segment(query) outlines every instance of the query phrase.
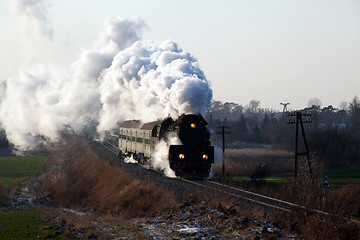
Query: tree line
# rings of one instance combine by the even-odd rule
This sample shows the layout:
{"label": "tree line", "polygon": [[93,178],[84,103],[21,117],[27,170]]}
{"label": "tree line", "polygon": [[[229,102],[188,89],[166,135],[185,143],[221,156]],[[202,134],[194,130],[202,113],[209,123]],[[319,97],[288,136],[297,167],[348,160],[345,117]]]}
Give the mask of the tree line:
{"label": "tree line", "polygon": [[[290,119],[289,112],[281,112],[270,109],[260,108],[260,102],[256,100],[252,100],[246,107],[235,103],[227,102],[213,101],[205,116],[208,122],[212,138],[213,143],[220,145],[222,140],[219,127],[224,126],[228,127],[227,130],[231,134],[226,135],[227,147],[241,148],[250,146],[267,147],[289,150],[293,150],[295,142],[295,128],[294,124],[287,124]],[[356,95],[348,104],[341,103],[341,109],[336,108],[331,105],[325,107],[321,107],[321,102],[316,98],[310,99],[307,107],[299,110],[302,113],[310,114],[311,124],[304,124],[306,136],[310,152],[319,156],[325,160],[325,167],[334,167],[354,165],[360,165],[360,101]]]}

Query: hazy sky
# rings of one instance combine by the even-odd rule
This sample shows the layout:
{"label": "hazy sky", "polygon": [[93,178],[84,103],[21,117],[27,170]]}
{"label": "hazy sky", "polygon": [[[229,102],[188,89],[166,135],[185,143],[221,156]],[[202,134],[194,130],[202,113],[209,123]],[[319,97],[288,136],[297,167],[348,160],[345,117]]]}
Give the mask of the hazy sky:
{"label": "hazy sky", "polygon": [[[315,97],[321,100],[323,106],[332,105],[338,107],[341,101],[349,101],[356,95],[360,98],[360,1],[356,0],[258,0],[235,1],[185,0],[180,1],[158,0],[104,0],[100,1],[88,0],[61,0],[39,1],[48,4],[45,9],[39,9],[38,13],[48,24],[41,29],[34,28],[31,21],[24,22],[22,16],[16,16],[16,11],[10,11],[11,0],[0,0],[0,53],[0,81],[13,76],[19,68],[30,63],[47,63],[66,68],[79,57],[81,51],[92,45],[101,31],[105,19],[112,16],[121,16],[126,18],[137,17],[144,19],[149,27],[142,39],[166,40],[171,38],[184,50],[189,52],[199,60],[200,66],[211,83],[215,100],[230,101],[246,105],[253,99],[260,100],[260,106],[281,110],[280,102],[290,102],[290,109],[305,108],[309,99]],[[41,37],[39,31],[44,33]]]}

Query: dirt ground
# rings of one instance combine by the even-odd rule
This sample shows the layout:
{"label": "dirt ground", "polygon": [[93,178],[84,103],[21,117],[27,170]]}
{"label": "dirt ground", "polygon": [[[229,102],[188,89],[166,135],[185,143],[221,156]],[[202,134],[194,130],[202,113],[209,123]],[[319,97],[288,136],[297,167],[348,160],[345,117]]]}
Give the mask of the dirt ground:
{"label": "dirt ground", "polygon": [[[266,213],[261,211],[255,216],[249,216],[244,213],[253,211],[248,211],[251,207],[244,205],[233,207],[234,211],[224,211],[233,204],[216,197],[203,196],[193,192],[184,197],[174,197],[175,201],[163,208],[148,210],[142,213],[138,213],[131,217],[120,210],[116,211],[112,208],[105,209],[95,204],[90,205],[84,200],[83,204],[74,204],[70,203],[64,204],[58,202],[47,193],[44,193],[42,186],[45,179],[57,179],[63,177],[64,170],[71,165],[73,155],[82,151],[89,146],[86,141],[72,138],[67,138],[53,150],[47,165],[41,174],[23,182],[13,190],[11,197],[13,208],[29,208],[38,209],[43,212],[43,229],[55,229],[54,233],[45,238],[49,239],[70,236],[81,239],[280,239],[297,239],[301,237],[291,233],[272,221],[267,220]],[[141,199],[136,199],[132,201],[141,201]],[[93,177],[87,173],[87,177]]]}

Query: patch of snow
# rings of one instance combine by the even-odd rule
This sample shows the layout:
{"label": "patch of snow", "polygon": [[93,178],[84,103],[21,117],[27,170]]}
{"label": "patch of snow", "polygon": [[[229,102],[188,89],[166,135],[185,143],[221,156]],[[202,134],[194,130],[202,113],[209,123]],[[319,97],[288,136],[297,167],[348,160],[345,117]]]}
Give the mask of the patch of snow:
{"label": "patch of snow", "polygon": [[192,233],[196,233],[202,230],[199,229],[201,228],[189,226],[185,225],[183,225],[183,228],[178,230],[179,232]]}

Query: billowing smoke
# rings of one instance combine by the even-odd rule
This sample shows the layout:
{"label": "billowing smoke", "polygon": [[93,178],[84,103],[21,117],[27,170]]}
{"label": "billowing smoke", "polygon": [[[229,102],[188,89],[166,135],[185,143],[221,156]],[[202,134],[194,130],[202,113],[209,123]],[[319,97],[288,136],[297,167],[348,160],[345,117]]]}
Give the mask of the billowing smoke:
{"label": "billowing smoke", "polygon": [[70,69],[63,69],[50,65],[35,65],[19,70],[18,75],[10,78],[3,84],[7,86],[3,92],[5,96],[1,102],[0,113],[1,125],[6,131],[9,141],[22,148],[32,148],[44,140],[57,141],[59,133],[66,126],[78,131],[90,121],[98,121],[99,115],[102,105],[100,98],[100,85],[98,78],[103,70],[110,67],[114,56],[120,51],[127,47],[140,38],[145,25],[144,21],[140,19],[129,20],[120,18],[109,18],[105,24],[105,29],[92,49],[84,51],[76,62],[72,64]]}
{"label": "billowing smoke", "polygon": [[158,42],[148,41],[137,41],[128,48],[120,52],[115,56],[111,66],[103,72],[99,80],[101,84],[100,88],[101,94],[101,101],[103,105],[100,114],[100,118],[99,131],[108,130],[116,126],[116,121],[120,119],[133,118],[142,119],[143,121],[170,116],[174,118],[178,117],[181,113],[204,113],[212,97],[212,92],[206,79],[203,73],[200,69],[197,61],[193,56],[179,48],[175,42],[171,41]]}
{"label": "billowing smoke", "polygon": [[176,136],[168,136],[168,140],[166,141],[162,140],[159,142],[155,148],[155,152],[154,153],[151,160],[152,167],[157,168],[163,171],[167,177],[176,177],[174,172],[170,167],[168,159],[170,145],[180,145],[181,143],[180,139]]}
{"label": "billowing smoke", "polygon": [[26,29],[28,36],[34,36],[41,35],[44,37],[51,39],[53,38],[53,30],[48,18],[48,8],[51,2],[47,0],[12,0],[12,4],[11,6],[13,13],[24,18],[25,29]]}
{"label": "billowing smoke", "polygon": [[[6,81],[5,97],[1,100],[0,115],[1,125],[5,130],[10,141],[16,145],[25,148],[33,147],[41,142],[58,140],[60,132],[69,127],[76,131],[81,130],[88,122],[98,122],[98,132],[102,132],[115,128],[119,122],[128,119],[154,120],[169,116],[176,117],[183,113],[204,113],[212,98],[212,91],[203,73],[200,69],[197,60],[190,54],[180,49],[174,41],[157,42],[140,40],[143,30],[147,27],[144,21],[138,18],[133,19],[109,18],[105,24],[105,29],[92,48],[83,52],[78,60],[73,63],[69,69],[63,69],[50,65],[39,65],[31,66],[19,70],[18,75],[10,78]],[[31,2],[23,0],[17,2],[26,3]],[[40,4],[43,1],[32,1]]]}

